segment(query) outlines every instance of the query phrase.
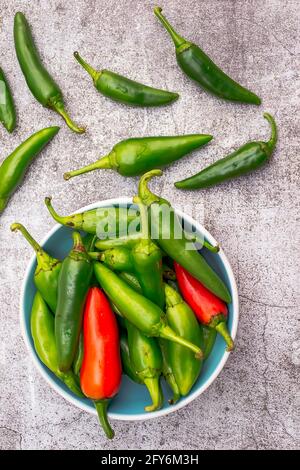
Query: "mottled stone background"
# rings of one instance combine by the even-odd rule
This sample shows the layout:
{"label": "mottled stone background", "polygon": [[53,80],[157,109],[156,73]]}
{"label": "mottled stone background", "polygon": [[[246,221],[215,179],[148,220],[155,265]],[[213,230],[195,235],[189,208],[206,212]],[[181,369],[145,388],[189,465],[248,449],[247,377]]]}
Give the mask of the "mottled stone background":
{"label": "mottled stone background", "polygon": [[[186,78],[177,67],[173,47],[169,38],[152,13],[153,1],[104,0],[48,1],[2,0],[0,8],[0,62],[11,84],[18,112],[18,127],[11,137],[0,128],[1,160],[29,135],[43,126],[62,124],[60,133],[31,167],[24,184],[15,194],[0,221],[0,303],[1,307],[0,350],[0,449],[265,449],[300,448],[300,406],[299,383],[300,349],[299,322],[299,161],[299,77],[300,63],[299,30],[299,0],[209,0],[161,1],[165,13],[181,33],[202,46],[228,73],[264,98],[260,108],[223,102],[204,93]],[[222,373],[206,392],[183,410],[168,416],[143,423],[113,422],[116,436],[113,442],[106,441],[98,427],[96,418],[75,408],[50,389],[34,368],[21,336],[19,322],[19,293],[26,266],[32,253],[21,237],[10,233],[9,225],[16,220],[25,223],[39,240],[54,225],[43,203],[45,195],[52,195],[58,211],[67,213],[94,201],[121,195],[131,196],[136,190],[137,179],[126,179],[110,171],[94,173],[66,182],[61,178],[64,171],[92,161],[109,150],[114,143],[129,136],[202,132],[213,133],[215,139],[209,146],[167,169],[163,178],[154,182],[152,188],[180,206],[196,203],[203,207],[204,224],[223,246],[233,267],[239,287],[241,312],[236,351],[230,357]],[[263,139],[269,137],[269,128],[262,116],[263,111],[270,111],[278,122],[280,137],[276,152],[269,166],[253,175],[203,192],[181,192],[173,187],[173,182],[196,171],[250,139]],[[13,40],[13,16],[20,9],[28,18],[44,62],[63,89],[68,110],[78,123],[86,125],[88,130],[84,137],[72,134],[55,114],[39,105],[29,92],[16,59]],[[72,54],[77,49],[95,66],[109,68],[138,80],[180,92],[181,98],[174,105],[163,109],[139,110],[119,105],[98,95],[88,77],[74,60]]]}

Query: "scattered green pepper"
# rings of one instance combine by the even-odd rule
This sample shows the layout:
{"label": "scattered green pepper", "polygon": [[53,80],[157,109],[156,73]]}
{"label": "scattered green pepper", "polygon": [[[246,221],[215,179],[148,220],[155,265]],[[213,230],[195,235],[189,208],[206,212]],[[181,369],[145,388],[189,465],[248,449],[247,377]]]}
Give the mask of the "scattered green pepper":
{"label": "scattered green pepper", "polygon": [[135,176],[140,175],[154,168],[163,167],[179,159],[187,154],[209,142],[213,137],[209,135],[195,134],[193,135],[169,136],[150,137],[132,138],[124,140],[115,145],[110,153],[95,162],[80,169],[68,172],[64,174],[64,178],[67,180],[75,176],[80,175],[98,169],[112,169],[124,176]]}
{"label": "scattered green pepper", "polygon": [[31,315],[31,332],[34,343],[34,346],[37,354],[42,363],[52,371],[56,376],[62,380],[73,393],[80,397],[84,397],[77,383],[76,378],[71,371],[64,373],[59,370],[58,363],[57,349],[56,348],[54,330],[54,318],[47,306],[40,293],[37,292],[34,299]]}
{"label": "scattered green pepper", "polygon": [[82,242],[80,234],[74,231],[73,236],[74,245],[73,248],[67,257],[63,261],[58,283],[58,296],[55,320],[55,333],[58,356],[59,369],[64,372],[70,370],[75,356],[81,330],[84,306],[93,273],[93,268],[91,260],[90,260]]}
{"label": "scattered green pepper", "polygon": [[35,251],[37,260],[37,265],[34,276],[34,282],[37,289],[52,311],[55,315],[57,303],[57,299],[58,279],[62,264],[61,261],[52,257],[46,252],[42,248],[31,236],[23,225],[18,223],[11,224],[11,231],[20,231],[24,237],[29,243]]}
{"label": "scattered green pepper", "polygon": [[83,133],[86,129],[80,128],[74,124],[66,112],[64,106],[62,93],[60,89],[43,65],[33,40],[29,25],[23,13],[17,11],[14,21],[14,35],[15,47],[18,60],[28,86],[34,97],[44,106],[52,109],[62,116],[71,130],[78,133]]}
{"label": "scattered green pepper", "polygon": [[272,131],[270,140],[267,142],[250,142],[244,145],[234,152],[214,163],[198,173],[181,181],[175,183],[175,186],[180,189],[197,189],[209,187],[251,172],[265,165],[269,160],[277,142],[277,131],[276,124],[272,116],[268,113],[264,113],[264,117],[267,119],[271,126]]}
{"label": "scattered green pepper", "polygon": [[23,179],[27,169],[33,160],[51,139],[56,135],[59,130],[59,127],[50,127],[40,130],[31,136],[17,147],[3,162],[0,167],[0,214],[3,212],[11,196]]}
{"label": "scattered green pepper", "polygon": [[7,131],[11,133],[15,129],[16,123],[16,115],[14,103],[8,83],[6,79],[3,71],[0,66],[0,122],[3,124]]}
{"label": "scattered green pepper", "polygon": [[170,35],[174,43],[176,50],[176,56],[178,64],[186,75],[197,82],[205,90],[221,98],[233,101],[258,105],[261,104],[261,100],[257,95],[243,87],[228,76],[196,45],[191,43],[176,33],[170,24],[162,14],[162,8],[156,6],[153,11]]}
{"label": "scattered green pepper", "polygon": [[108,70],[97,71],[82,59],[78,52],[74,52],[74,56],[79,63],[89,74],[92,78],[96,89],[105,96],[117,101],[119,101],[126,104],[138,106],[161,106],[172,102],[178,99],[179,95],[175,93],[150,87],[127,78],[123,76]]}

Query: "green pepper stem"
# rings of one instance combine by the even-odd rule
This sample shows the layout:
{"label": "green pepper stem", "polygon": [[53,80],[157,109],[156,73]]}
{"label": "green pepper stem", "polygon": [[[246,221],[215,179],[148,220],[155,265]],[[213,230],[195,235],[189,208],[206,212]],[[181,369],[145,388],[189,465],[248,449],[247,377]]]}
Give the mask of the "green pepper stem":
{"label": "green pepper stem", "polygon": [[154,169],[144,174],[140,179],[138,191],[139,196],[141,200],[146,206],[150,206],[153,202],[159,202],[160,198],[151,192],[149,188],[148,187],[148,183],[153,177],[158,176],[162,176],[163,172],[159,169]]}
{"label": "green pepper stem", "polygon": [[75,231],[72,233],[73,243],[73,251],[85,252],[86,251],[80,234],[80,233]]}
{"label": "green pepper stem", "polygon": [[105,255],[104,253],[96,252],[88,252],[89,257],[94,260],[101,261],[105,260]]}
{"label": "green pepper stem", "polygon": [[109,439],[111,439],[115,436],[113,429],[112,429],[108,420],[107,413],[107,408],[109,404],[109,400],[105,399],[103,400],[94,401],[95,408],[96,408],[99,420],[100,423],[106,435]]}
{"label": "green pepper stem", "polygon": [[150,412],[154,411],[162,407],[162,394],[159,377],[153,377],[151,378],[146,378],[144,379],[144,383],[148,390],[150,394],[153,403],[151,405],[145,406],[145,411]]}
{"label": "green pepper stem", "polygon": [[203,357],[203,353],[201,349],[199,347],[187,340],[182,337],[178,336],[168,325],[164,325],[161,329],[159,333],[159,336],[168,340],[169,340],[186,347],[194,352],[197,359],[202,359]]}
{"label": "green pepper stem", "polygon": [[52,198],[50,197],[46,197],[44,201],[47,208],[49,212],[53,219],[63,225],[64,225],[67,223],[68,217],[61,216],[57,214],[57,213],[53,207],[51,202]]}
{"label": "green pepper stem", "polygon": [[85,69],[95,82],[96,82],[101,74],[101,71],[98,71],[96,70],[87,63],[80,55],[76,50],[73,55],[80,65]]}
{"label": "green pepper stem", "polygon": [[158,6],[157,5],[154,9],[154,13],[163,25],[170,35],[173,41],[176,48],[177,48],[188,42],[184,39],[184,38],[179,35],[170,24],[166,18],[162,15],[162,8]]}
{"label": "green pepper stem", "polygon": [[75,132],[80,134],[85,132],[85,128],[81,127],[79,127],[72,121],[70,117],[65,110],[63,104],[60,102],[53,104],[53,106],[52,106],[55,111],[62,116],[69,128]]}
{"label": "green pepper stem", "polygon": [[73,177],[76,176],[87,173],[94,170],[101,169],[111,169],[113,168],[110,160],[109,155],[103,157],[95,162],[91,164],[76,170],[71,171],[64,174],[64,180],[68,180]]}
{"label": "green pepper stem", "polygon": [[273,117],[268,113],[264,113],[263,115],[264,117],[269,123],[271,127],[271,137],[269,141],[267,143],[270,153],[273,151],[276,145],[278,137],[277,128],[276,123]]}
{"label": "green pepper stem", "polygon": [[234,343],[228,330],[226,323],[224,321],[219,323],[215,326],[215,328],[220,335],[222,336],[225,341],[227,345],[227,351],[229,352],[233,350],[234,348]]}
{"label": "green pepper stem", "polygon": [[18,223],[13,223],[10,228],[12,229],[10,230],[14,232],[16,231],[20,231],[29,244],[31,245],[34,250],[36,254],[37,260],[38,265],[44,268],[44,269],[48,269],[51,264],[53,264],[54,259],[47,253],[41,247],[22,224]]}

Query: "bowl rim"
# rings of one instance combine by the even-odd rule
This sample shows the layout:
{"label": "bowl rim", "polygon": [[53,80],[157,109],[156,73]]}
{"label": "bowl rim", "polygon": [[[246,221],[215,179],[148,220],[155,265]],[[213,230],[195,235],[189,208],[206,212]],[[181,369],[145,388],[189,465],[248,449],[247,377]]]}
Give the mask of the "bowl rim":
{"label": "bowl rim", "polygon": [[[90,407],[57,385],[51,377],[45,370],[33,349],[26,331],[25,312],[25,301],[27,280],[32,269],[36,261],[36,257],[34,254],[30,259],[23,278],[21,289],[19,313],[21,330],[24,341],[35,366],[45,380],[56,392],[70,403],[76,406],[82,410],[92,414],[97,415],[96,409]],[[168,408],[155,411],[151,413],[139,413],[134,415],[128,414],[122,414],[108,411],[109,418],[124,421],[137,421],[153,419],[172,413],[184,407],[202,394],[214,381],[218,376],[224,367],[230,354],[224,349],[223,355],[218,365],[207,381],[201,386],[186,397],[182,397],[178,404],[173,405]],[[221,246],[218,254],[221,258],[228,276],[232,291],[232,305],[234,314],[232,320],[232,338],[235,339],[239,320],[239,303],[237,286],[231,266]],[[132,198],[125,196],[98,201],[78,209],[72,214],[100,207],[108,207],[113,205],[126,204],[132,203]],[[211,244],[218,244],[214,238],[202,225],[187,214],[176,208],[175,204],[174,209],[177,214],[199,230]],[[41,242],[42,247],[62,225],[57,223],[46,235]]]}

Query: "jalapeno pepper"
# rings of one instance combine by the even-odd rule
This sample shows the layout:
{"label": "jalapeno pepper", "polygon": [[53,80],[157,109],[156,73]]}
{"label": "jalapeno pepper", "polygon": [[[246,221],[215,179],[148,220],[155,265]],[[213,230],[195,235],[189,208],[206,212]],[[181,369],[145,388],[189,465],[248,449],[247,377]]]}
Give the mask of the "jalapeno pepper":
{"label": "jalapeno pepper", "polygon": [[157,305],[163,310],[165,305],[165,295],[163,283],[162,254],[160,248],[153,242],[149,236],[147,210],[138,197],[134,197],[134,202],[138,204],[140,212],[142,236],[141,240],[133,247],[132,252],[133,268],[142,289],[143,295]]}
{"label": "jalapeno pepper", "polygon": [[135,210],[122,207],[102,207],[66,216],[61,216],[57,214],[52,205],[50,197],[46,197],[45,202],[47,209],[54,220],[62,225],[78,230],[82,230],[90,234],[97,234],[102,237],[105,234],[109,235],[111,233],[118,234],[123,232],[127,233],[128,227],[131,223],[134,227],[139,227],[139,217]]}
{"label": "jalapeno pepper", "polygon": [[[166,311],[168,323],[177,334],[192,342],[202,349],[204,346],[202,329],[190,307],[183,300],[179,293],[167,284],[165,284],[166,304]],[[202,361],[197,360],[192,352],[178,344],[172,343],[168,341],[166,344],[168,361],[181,395],[186,396],[190,391],[199,376],[202,366]]]}
{"label": "jalapeno pepper", "polygon": [[151,169],[159,167],[163,167],[181,158],[187,154],[209,142],[213,137],[209,135],[193,134],[195,135],[168,136],[133,138],[124,140],[115,145],[110,153],[95,162],[80,169],[68,172],[64,174],[64,178],[67,180],[75,176],[80,175],[98,169],[112,169],[124,176],[135,176],[140,175]]}
{"label": "jalapeno pepper", "polygon": [[23,179],[26,171],[33,160],[51,139],[56,135],[59,130],[59,127],[50,127],[41,130],[35,133],[22,143],[4,160],[0,166],[0,214],[3,212],[11,196]]}
{"label": "jalapeno pepper", "polygon": [[162,170],[152,170],[144,175],[140,180],[139,187],[139,196],[142,201],[149,209],[149,215],[151,219],[151,229],[157,239],[157,243],[164,252],[183,266],[195,277],[205,285],[209,290],[222,299],[228,302],[232,301],[230,294],[224,283],[208,264],[202,256],[196,249],[186,249],[187,243],[192,244],[186,237],[178,218],[174,210],[168,201],[152,193],[147,186],[149,181],[155,176],[162,176]]}
{"label": "jalapeno pepper", "polygon": [[55,320],[55,333],[58,356],[59,368],[62,371],[67,371],[71,368],[76,352],[81,329],[84,306],[93,273],[93,267],[78,232],[73,232],[73,238],[74,244],[73,248],[67,257],[63,261],[58,283],[58,296]]}
{"label": "jalapeno pepper", "polygon": [[61,261],[51,256],[46,252],[42,248],[31,236],[23,225],[18,223],[11,224],[11,231],[20,231],[24,237],[32,247],[35,252],[37,260],[37,265],[34,276],[34,282],[36,287],[54,314],[55,314],[57,303],[57,297],[58,279],[61,268]]}
{"label": "jalapeno pepper", "polygon": [[53,372],[56,376],[62,380],[73,393],[80,397],[84,396],[81,391],[74,375],[71,371],[64,373],[59,370],[58,363],[57,349],[56,348],[54,330],[54,318],[47,306],[40,293],[37,292],[34,299],[31,314],[31,332],[34,343],[35,350],[41,362]]}
{"label": "jalapeno pepper", "polygon": [[127,104],[137,106],[161,106],[172,102],[178,99],[179,95],[176,93],[171,92],[150,87],[127,78],[123,76],[108,70],[102,70],[98,71],[93,68],[86,62],[82,58],[77,51],[73,53],[75,58],[79,63],[89,74],[92,78],[96,89],[105,96],[117,101]]}
{"label": "jalapeno pepper", "polygon": [[262,103],[259,97],[236,82],[223,72],[197,45],[193,44],[177,34],[170,24],[162,14],[162,8],[156,6],[153,11],[157,17],[170,35],[175,45],[177,62],[180,67],[186,75],[195,81],[204,89],[212,94],[224,99],[258,105]]}
{"label": "jalapeno pepper", "polygon": [[166,381],[170,387],[173,393],[172,398],[168,400],[170,404],[175,404],[180,398],[180,391],[174,375],[174,373],[170,364],[169,350],[168,345],[168,340],[159,339],[159,343],[162,356],[162,373]]}
{"label": "jalapeno pepper", "polygon": [[121,331],[120,338],[120,347],[123,370],[123,371],[128,377],[136,383],[138,384],[142,384],[143,382],[136,372],[136,371],[133,365],[130,357],[128,341],[128,336],[127,331]]}
{"label": "jalapeno pepper", "polygon": [[225,303],[207,289],[185,269],[177,263],[175,261],[174,265],[179,287],[185,300],[190,306],[201,323],[209,327],[214,329],[222,335],[227,345],[227,351],[233,350],[234,344],[226,324],[228,316],[228,310]]}
{"label": "jalapeno pepper", "polygon": [[16,115],[14,103],[8,83],[6,79],[3,71],[0,66],[0,122],[3,124],[7,131],[11,133],[15,129],[16,123]]}
{"label": "jalapeno pepper", "polygon": [[195,353],[198,358],[202,357],[202,352],[199,347],[179,336],[166,324],[164,312],[155,304],[136,291],[125,281],[107,267],[101,263],[95,262],[94,267],[96,277],[100,285],[111,300],[121,312],[124,317],[147,336],[159,336],[169,340],[174,341],[190,349]]}
{"label": "jalapeno pepper", "polygon": [[33,40],[29,25],[23,13],[17,11],[14,21],[14,35],[15,47],[18,60],[28,86],[34,97],[44,106],[52,109],[62,116],[70,129],[78,133],[83,133],[86,129],[78,127],[74,124],[66,112],[64,106],[62,93],[59,87],[50,75],[43,65]]}
{"label": "jalapeno pepper", "polygon": [[198,173],[174,184],[179,189],[197,189],[204,188],[219,184],[230,179],[249,173],[265,165],[269,160],[277,142],[277,133],[276,124],[272,116],[268,113],[264,113],[264,117],[267,119],[271,126],[272,131],[270,140],[267,142],[250,142],[244,145],[234,152],[210,165]]}
{"label": "jalapeno pepper", "polygon": [[100,423],[107,437],[111,439],[114,435],[107,418],[107,409],[109,402],[117,393],[120,386],[122,373],[119,346],[119,339],[118,326],[114,315],[107,299],[101,290],[96,287],[92,287],[89,291],[84,312],[83,333],[84,354],[80,374],[80,382],[82,391],[85,395],[93,400],[97,411]]}
{"label": "jalapeno pepper", "polygon": [[146,386],[150,394],[152,400],[152,404],[145,407],[145,411],[151,412],[161,408],[163,401],[163,397],[160,382],[160,377],[162,370],[162,355],[156,339],[145,335],[137,328],[126,320],[126,325],[128,333],[128,341],[130,358],[134,368],[139,378]]}

